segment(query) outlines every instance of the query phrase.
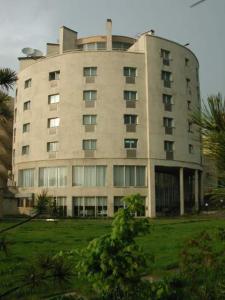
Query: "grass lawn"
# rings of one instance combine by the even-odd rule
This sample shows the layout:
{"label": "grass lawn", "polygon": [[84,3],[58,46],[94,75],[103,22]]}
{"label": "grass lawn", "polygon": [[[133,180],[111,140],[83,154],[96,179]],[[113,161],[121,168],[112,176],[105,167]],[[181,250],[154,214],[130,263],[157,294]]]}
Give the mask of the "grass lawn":
{"label": "grass lawn", "polygon": [[[33,258],[42,253],[55,253],[61,250],[69,250],[80,249],[86,246],[90,240],[110,231],[111,227],[111,219],[105,219],[91,220],[89,219],[72,219],[68,220],[60,220],[58,223],[48,222],[41,220],[37,220],[30,222],[12,230],[6,234],[7,238],[11,243],[9,248],[10,252],[7,257],[0,251],[0,293],[16,285],[17,280],[21,280],[21,275],[26,264]],[[155,259],[151,269],[147,270],[148,273],[158,277],[164,276],[178,267],[179,255],[184,244],[184,242],[204,230],[207,230],[216,236],[218,227],[225,226],[225,219],[210,216],[193,216],[195,217],[162,219],[151,220],[151,232],[146,236],[137,239],[144,251],[148,255],[154,255]],[[74,288],[84,290],[88,294],[87,283],[76,282]],[[0,230],[18,221],[0,221]],[[31,297],[23,298],[20,299],[42,299],[39,297]],[[7,299],[19,299],[18,294],[16,298],[11,297]],[[54,287],[53,290],[57,291],[59,287]],[[42,294],[47,291],[41,291]]]}

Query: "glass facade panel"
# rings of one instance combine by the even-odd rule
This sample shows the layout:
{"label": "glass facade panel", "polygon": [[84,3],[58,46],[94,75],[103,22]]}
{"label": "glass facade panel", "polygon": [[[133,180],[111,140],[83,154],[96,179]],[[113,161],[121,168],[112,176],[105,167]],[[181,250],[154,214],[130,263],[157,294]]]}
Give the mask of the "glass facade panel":
{"label": "glass facade panel", "polygon": [[39,168],[39,186],[48,187],[63,187],[67,185],[67,168],[65,167],[51,167],[47,168]]}
{"label": "glass facade panel", "polygon": [[21,187],[33,187],[34,185],[34,169],[22,169],[24,170],[19,170],[19,176],[18,180],[20,188]]}
{"label": "glass facade panel", "polygon": [[72,181],[73,186],[105,186],[106,182],[106,166],[73,166],[73,170]]}

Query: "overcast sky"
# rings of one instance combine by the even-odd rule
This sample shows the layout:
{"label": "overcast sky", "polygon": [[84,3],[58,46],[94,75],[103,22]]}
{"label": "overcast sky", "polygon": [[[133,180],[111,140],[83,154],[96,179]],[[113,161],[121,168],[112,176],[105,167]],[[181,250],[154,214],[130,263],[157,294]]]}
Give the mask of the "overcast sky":
{"label": "overcast sky", "polygon": [[221,92],[225,97],[225,0],[207,0],[199,5],[192,8],[189,6],[198,0],[63,0],[0,0],[0,67],[9,67],[18,71],[18,64],[17,57],[22,56],[21,49],[25,47],[30,47],[39,49],[45,52],[45,46],[46,42],[57,42],[58,36],[58,28],[63,25],[71,28],[77,31],[79,37],[92,35],[105,34],[105,20],[110,17],[113,22],[113,34],[126,35],[134,37],[138,34],[146,31],[152,29],[156,30],[156,35],[170,39],[182,44],[190,43],[189,48],[195,53],[199,60],[200,68],[201,93],[204,98],[211,94]]}

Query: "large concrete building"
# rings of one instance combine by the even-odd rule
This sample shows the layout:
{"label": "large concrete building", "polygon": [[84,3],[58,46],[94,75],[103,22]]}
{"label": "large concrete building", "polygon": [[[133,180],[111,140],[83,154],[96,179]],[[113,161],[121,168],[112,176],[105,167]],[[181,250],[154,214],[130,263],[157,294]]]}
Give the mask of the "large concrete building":
{"label": "large concrete building", "polygon": [[123,206],[122,196],[138,193],[143,197],[143,214],[150,217],[167,213],[176,214],[183,214],[193,209],[198,209],[201,196],[201,171],[200,132],[191,122],[191,115],[194,109],[200,109],[199,66],[196,56],[186,47],[175,42],[156,36],[153,31],[141,34],[138,39],[122,36],[111,35],[112,21],[107,19],[106,35],[78,38],[77,32],[63,26],[60,31],[58,44],[48,43],[46,56],[38,57],[20,57],[20,70],[18,76],[14,126],[13,163],[14,180],[18,188],[18,205],[22,210],[33,205],[33,195],[39,193],[44,189],[55,199],[63,214],[69,216],[111,216],[119,207]]}

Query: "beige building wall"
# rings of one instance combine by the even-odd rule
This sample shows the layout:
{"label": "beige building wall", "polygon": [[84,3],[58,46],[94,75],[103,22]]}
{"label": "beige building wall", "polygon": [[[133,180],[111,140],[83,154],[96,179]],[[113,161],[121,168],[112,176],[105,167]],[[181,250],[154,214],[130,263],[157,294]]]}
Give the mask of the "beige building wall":
{"label": "beige building wall", "polygon": [[[191,169],[195,174],[195,199],[197,204],[200,192],[198,185],[198,174],[201,169],[200,136],[196,128],[192,127],[192,132],[188,132],[188,121],[193,110],[200,107],[198,72],[198,62],[194,54],[188,49],[171,41],[147,34],[143,34],[127,51],[104,50],[92,51],[71,50],[60,54],[54,54],[55,48],[49,48],[49,57],[34,60],[29,58],[20,60],[21,66],[17,88],[18,92],[16,105],[17,115],[14,124],[16,131],[14,146],[14,179],[18,186],[18,171],[23,169],[34,168],[35,172],[34,186],[29,188],[17,187],[20,195],[40,193],[43,188],[38,186],[38,171],[40,167],[57,166],[67,166],[67,186],[63,188],[48,188],[49,195],[67,197],[67,209],[68,215],[73,215],[72,197],[85,196],[107,196],[108,216],[113,216],[113,197],[118,196],[123,196],[135,193],[139,193],[146,198],[146,215],[152,217],[156,216],[155,193],[155,167],[178,168],[182,173],[184,168]],[[72,186],[72,167],[82,165],[107,165],[106,182],[105,187],[78,187]],[[133,165],[146,167],[146,185],[142,187],[130,187],[122,188],[113,186],[113,165]],[[87,158],[81,144],[84,139],[97,139],[97,147],[92,158]],[[138,116],[138,121],[135,132],[127,132],[123,120],[124,114],[134,114]],[[136,157],[128,158],[124,143],[125,138],[138,139]],[[83,123],[83,115],[97,114],[97,123],[92,132],[86,132]],[[97,97],[93,107],[87,107],[83,98],[84,90],[97,90]],[[124,95],[125,90],[136,91],[138,96],[135,107],[127,107]],[[83,71],[83,67],[97,67],[97,74],[93,83],[87,83]],[[131,67],[136,68],[136,73],[135,83],[126,83],[126,78],[123,73],[123,67]],[[172,88],[164,88],[161,77],[162,70],[172,72]],[[167,160],[164,145],[165,140],[174,141],[174,156],[172,160]],[[172,94],[173,104],[171,112],[165,111],[162,99],[162,93]],[[166,135],[163,120],[164,116],[173,118],[174,126],[172,135]],[[170,66],[164,66],[161,55],[161,48],[170,51]],[[60,117],[60,126],[54,130],[48,128],[48,118]],[[59,141],[58,151],[54,154],[47,152],[47,143],[53,141]],[[48,104],[48,95],[60,94],[60,102],[54,105]],[[60,70],[60,80],[49,81],[49,73]],[[21,155],[22,148],[25,144],[30,146],[29,154]],[[30,131],[23,134],[23,127],[25,123],[30,123]],[[77,46],[77,41],[65,41],[67,47]],[[24,84],[27,79],[32,79],[31,87],[24,89]],[[27,100],[32,102],[29,110],[24,111],[24,104]],[[61,28],[60,35],[71,39],[74,34],[64,35]],[[104,39],[100,36],[93,38],[92,43]],[[186,87],[186,78],[190,79],[190,88]],[[193,146],[193,153],[189,153],[189,144]],[[132,41],[128,38],[124,38],[124,42]],[[119,37],[119,41],[123,42],[123,37]],[[188,101],[192,102],[188,108]],[[181,203],[185,200],[181,197]],[[64,49],[61,44],[60,49]]]}

